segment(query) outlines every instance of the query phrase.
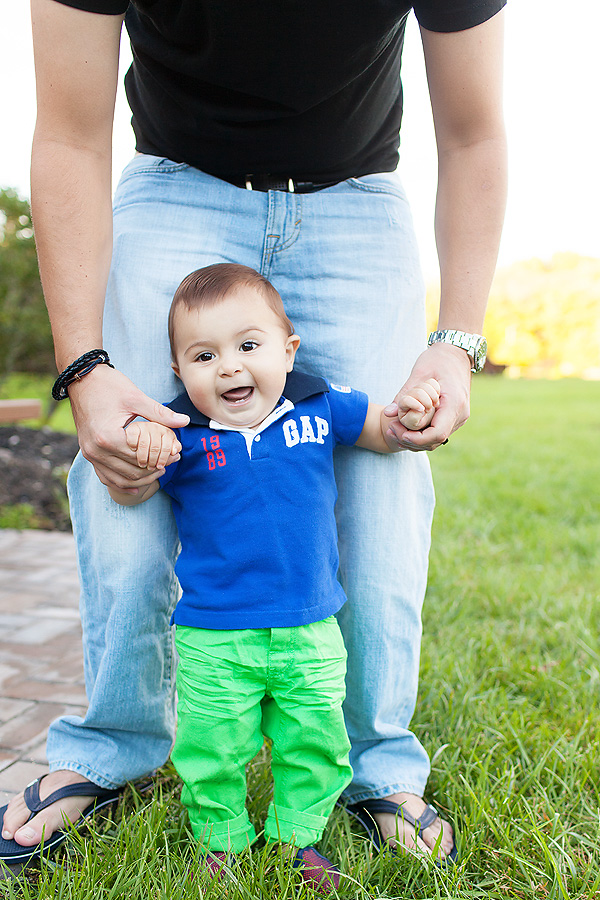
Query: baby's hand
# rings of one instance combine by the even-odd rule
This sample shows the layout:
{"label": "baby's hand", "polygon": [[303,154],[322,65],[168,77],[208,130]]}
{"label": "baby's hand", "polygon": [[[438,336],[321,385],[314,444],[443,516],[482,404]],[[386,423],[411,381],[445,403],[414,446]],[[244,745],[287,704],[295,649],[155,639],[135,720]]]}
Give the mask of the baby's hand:
{"label": "baby's hand", "polygon": [[412,389],[411,393],[403,396],[398,402],[398,419],[405,428],[415,431],[423,429],[429,425],[440,403],[440,385],[435,379],[431,378]]}
{"label": "baby's hand", "polygon": [[136,452],[137,463],[141,468],[154,469],[163,469],[169,464],[177,460],[181,451],[181,445],[175,434],[170,428],[158,423],[147,421],[137,421],[129,425],[125,430],[127,445]]}

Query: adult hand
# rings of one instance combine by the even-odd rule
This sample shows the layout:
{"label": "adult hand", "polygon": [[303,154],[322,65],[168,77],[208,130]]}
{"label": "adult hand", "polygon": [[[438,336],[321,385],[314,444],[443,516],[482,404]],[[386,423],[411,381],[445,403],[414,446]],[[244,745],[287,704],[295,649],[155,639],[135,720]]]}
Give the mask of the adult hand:
{"label": "adult hand", "polygon": [[98,365],[79,382],[72,384],[68,389],[82,454],[93,465],[101,483],[127,493],[137,493],[138,487],[148,485],[157,479],[163,470],[142,468],[138,465],[135,452],[127,444],[124,426],[136,416],[174,428],[183,427],[190,421],[188,416],[175,413],[143,393],[123,373],[104,365]]}
{"label": "adult hand", "polygon": [[[470,413],[469,403],[471,375],[469,358],[465,351],[460,348],[444,343],[435,343],[426,349],[418,358],[407,381],[390,404],[384,409],[385,415],[390,416],[390,426],[401,448],[415,451],[434,450],[445,442],[449,436],[466,422]],[[411,393],[417,384],[433,377],[440,384],[440,402],[428,427],[421,431],[410,431],[401,424],[398,418],[398,402],[403,395]]]}

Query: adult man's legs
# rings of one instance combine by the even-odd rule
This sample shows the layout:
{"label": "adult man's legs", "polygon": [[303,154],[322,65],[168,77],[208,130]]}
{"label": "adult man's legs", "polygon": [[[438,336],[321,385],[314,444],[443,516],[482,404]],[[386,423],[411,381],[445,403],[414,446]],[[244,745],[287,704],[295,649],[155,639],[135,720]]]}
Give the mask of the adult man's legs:
{"label": "adult man's legs", "polygon": [[[298,366],[369,391],[373,400],[387,402],[401,385],[424,340],[422,289],[406,202],[393,176],[371,176],[307,196],[242,191],[187,167],[151,157],[139,157],[130,164],[116,198],[115,254],[106,308],[107,347],[115,363],[143,389],[163,402],[173,395],[166,338],[166,316],[172,293],[180,279],[194,268],[218,261],[238,261],[262,270],[281,291],[289,313],[303,339]],[[338,459],[340,486],[339,519],[342,576],[350,599],[341,618],[349,651],[349,691],[347,714],[357,777],[348,797],[382,796],[396,785],[422,792],[428,772],[427,756],[407,728],[414,702],[432,494],[425,457],[406,453],[384,458],[358,450],[342,449]],[[52,728],[49,745],[51,767],[84,773],[103,784],[117,784],[150,770],[167,755],[170,732],[170,713],[161,712],[172,696],[168,651],[148,636],[152,663],[142,653],[138,666],[148,665],[161,687],[147,708],[143,669],[132,670],[130,627],[146,614],[156,573],[143,566],[154,555],[136,543],[120,545],[126,532],[107,527],[106,489],[88,472],[86,490],[97,492],[93,501],[72,485],[71,490],[99,514],[99,522],[75,512],[83,580],[91,586],[83,590],[86,660],[92,715],[86,722],[64,721]],[[138,509],[141,515],[158,520],[157,557],[164,560],[163,585],[171,584],[170,556],[158,496]],[[110,561],[120,569],[107,573],[87,560],[109,558],[101,544],[113,537],[117,548]],[[127,708],[114,710],[112,682],[127,679]],[[108,581],[123,588],[109,603],[96,602],[96,594]],[[169,603],[163,591],[153,620],[155,628],[167,620]],[[364,654],[364,622],[374,633],[370,659]],[[127,739],[127,715],[135,709],[136,734]],[[131,525],[130,510],[116,510]],[[133,585],[131,556],[138,563]],[[113,721],[116,712],[122,713],[120,726]]]}

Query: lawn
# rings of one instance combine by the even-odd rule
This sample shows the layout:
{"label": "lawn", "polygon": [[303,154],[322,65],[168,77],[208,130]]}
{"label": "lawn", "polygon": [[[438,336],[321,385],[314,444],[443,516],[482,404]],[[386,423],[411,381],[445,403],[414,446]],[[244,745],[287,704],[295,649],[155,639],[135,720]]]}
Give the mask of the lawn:
{"label": "lawn", "polygon": [[42,418],[38,420],[29,420],[22,423],[37,428],[47,425],[55,430],[74,434],[75,428],[69,404],[65,401],[57,404],[52,400],[51,393],[54,377],[50,375],[46,376],[30,375],[23,373],[15,373],[0,381],[0,399],[19,399],[26,398],[41,400],[43,413]]}
{"label": "lawn", "polygon": [[[456,824],[461,863],[448,872],[409,858],[376,857],[342,811],[334,812],[322,849],[340,861],[346,876],[340,897],[398,900],[402,898],[556,898],[560,900],[600,897],[600,747],[598,607],[600,578],[600,383],[574,381],[512,381],[485,377],[474,382],[473,419],[432,457],[438,499],[424,627],[420,697],[413,725],[434,759],[428,797]],[[189,840],[173,773],[168,767],[160,773],[152,798],[130,791],[111,819],[71,841],[62,852],[23,883],[0,883],[0,897],[156,900],[225,897],[229,900],[287,899],[313,896],[261,845],[232,869],[236,880],[228,889],[204,884],[194,873],[197,851]],[[268,802],[269,780],[263,756],[249,767],[249,805],[252,817],[259,822]]]}

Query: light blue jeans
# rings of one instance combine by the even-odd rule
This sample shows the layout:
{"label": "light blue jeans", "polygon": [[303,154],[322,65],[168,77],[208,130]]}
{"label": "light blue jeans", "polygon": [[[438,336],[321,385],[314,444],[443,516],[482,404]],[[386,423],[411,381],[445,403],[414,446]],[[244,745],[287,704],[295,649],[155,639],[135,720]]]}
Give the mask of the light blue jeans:
{"label": "light blue jeans", "polygon": [[[408,203],[396,174],[369,175],[313,194],[264,193],[237,188],[188,166],[151,156],[136,156],[124,171],[115,199],[113,258],[106,299],[104,345],[115,365],[149,395],[164,403],[182,390],[170,369],[166,316],[175,287],[193,269],[220,261],[235,261],[259,269],[280,291],[288,314],[302,339],[296,367],[366,391],[374,402],[388,403],[403,383],[425,342],[424,292]],[[178,591],[172,567],[179,546],[168,498],[160,492],[136,509],[114,504],[90,465],[79,455],[71,469],[69,489],[80,571],[85,673],[90,708],[84,720],[69,715],[52,723],[47,744],[50,768],[75,770],[101,786],[112,787],[146,774],[167,760],[174,734],[174,661],[169,619]],[[408,728],[416,698],[421,630],[420,615],[425,588],[434,494],[426,454],[405,452],[386,457],[354,448],[338,448],[336,461],[341,580],[349,600],[338,615],[348,651],[346,715],[354,779],[345,794],[350,802],[403,790],[423,794],[429,770],[428,755]]]}

